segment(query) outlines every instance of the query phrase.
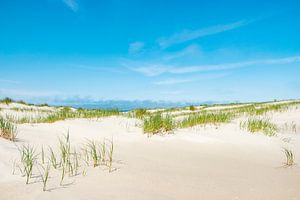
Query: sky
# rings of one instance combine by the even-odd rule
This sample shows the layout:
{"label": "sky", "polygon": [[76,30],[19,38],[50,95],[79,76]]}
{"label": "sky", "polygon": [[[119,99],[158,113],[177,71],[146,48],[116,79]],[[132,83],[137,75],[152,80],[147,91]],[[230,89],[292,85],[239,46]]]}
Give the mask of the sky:
{"label": "sky", "polygon": [[300,2],[290,0],[250,0],[246,1],[229,0],[225,1],[217,0],[147,0],[28,0],[24,1],[14,0],[0,0],[0,97],[8,96],[16,99],[50,101],[51,99],[112,100],[152,100],[175,101],[267,101],[277,99],[300,99]]}

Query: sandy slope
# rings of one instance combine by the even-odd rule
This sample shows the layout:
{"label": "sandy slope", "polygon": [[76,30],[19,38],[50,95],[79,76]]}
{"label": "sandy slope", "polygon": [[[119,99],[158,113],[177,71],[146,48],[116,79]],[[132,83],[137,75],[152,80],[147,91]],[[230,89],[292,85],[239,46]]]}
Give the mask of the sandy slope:
{"label": "sandy slope", "polygon": [[[0,139],[0,200],[13,199],[85,199],[89,200],[96,199],[212,199],[228,200],[235,199],[257,200],[261,199],[284,200],[300,200],[300,169],[299,165],[289,168],[283,167],[284,157],[281,147],[290,147],[296,155],[296,162],[300,164],[300,132],[291,134],[288,130],[275,137],[267,137],[261,134],[251,134],[239,129],[239,118],[231,123],[217,127],[213,126],[199,127],[177,130],[172,135],[164,136],[155,136],[148,138],[142,134],[142,129],[136,126],[138,120],[121,117],[109,117],[96,120],[79,119],[62,121],[50,124],[19,125],[19,140],[16,144]],[[42,192],[42,183],[37,179],[32,180],[37,182],[25,186],[25,179],[17,175],[12,175],[12,164],[14,159],[19,157],[16,146],[25,143],[34,144],[38,149],[41,144],[55,146],[57,145],[57,137],[69,131],[73,145],[80,145],[88,138],[114,138],[116,150],[114,166],[118,169],[112,173],[102,168],[89,168],[86,176],[79,175],[72,178],[67,178],[64,187],[59,186],[59,175],[53,171],[49,182],[49,191]],[[281,113],[275,113],[270,116],[272,121],[280,125],[292,122],[300,125],[300,109],[296,109]]]}

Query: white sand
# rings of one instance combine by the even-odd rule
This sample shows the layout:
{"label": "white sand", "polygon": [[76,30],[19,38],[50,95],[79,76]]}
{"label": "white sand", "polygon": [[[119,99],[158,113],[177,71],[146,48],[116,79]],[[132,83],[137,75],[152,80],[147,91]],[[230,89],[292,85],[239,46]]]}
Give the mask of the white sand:
{"label": "white sand", "polygon": [[[186,128],[188,129],[175,130],[173,134],[165,136],[155,136],[148,138],[142,132],[142,128],[135,126],[140,121],[133,119],[129,119],[121,116],[104,118],[97,120],[79,119],[62,121],[51,124],[18,125],[19,135],[18,133],[19,142],[13,143],[0,138],[0,200],[17,199],[39,199],[43,200],[78,199],[94,200],[105,199],[139,200],[144,199],[171,199],[246,200],[300,200],[300,130],[296,133],[286,131],[275,137],[268,137],[261,134],[251,134],[239,129],[240,118],[230,123],[217,127],[213,126]],[[91,139],[114,138],[116,152],[114,166],[117,170],[109,174],[107,170],[89,167],[86,176],[79,175],[71,178],[66,178],[65,186],[59,186],[59,176],[53,169],[50,173],[48,191],[42,192],[42,184],[38,178],[32,180],[38,182],[25,185],[25,178],[18,175],[12,175],[13,160],[18,157],[17,145],[24,143],[32,143],[39,149],[41,144],[56,147],[58,142],[57,137],[69,131],[72,144],[81,145],[87,138]],[[286,112],[273,114],[269,119],[281,126],[292,122],[300,126],[300,109],[293,109]],[[281,147],[287,147],[293,150],[296,156],[295,160],[298,164],[292,167],[284,167],[285,158]]]}

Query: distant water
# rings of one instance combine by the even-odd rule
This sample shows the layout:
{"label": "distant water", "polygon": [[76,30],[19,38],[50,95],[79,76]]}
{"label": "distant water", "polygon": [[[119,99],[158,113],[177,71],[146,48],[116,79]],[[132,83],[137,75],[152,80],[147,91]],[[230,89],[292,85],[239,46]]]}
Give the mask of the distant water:
{"label": "distant water", "polygon": [[214,102],[197,102],[199,103],[193,102],[179,102],[153,101],[101,101],[97,102],[91,102],[87,103],[79,102],[81,103],[71,102],[66,103],[62,104],[65,106],[69,106],[77,108],[96,109],[117,109],[124,112],[139,108],[146,108],[150,109],[157,108],[166,108],[179,107],[183,107],[193,105],[207,104],[211,104]]}

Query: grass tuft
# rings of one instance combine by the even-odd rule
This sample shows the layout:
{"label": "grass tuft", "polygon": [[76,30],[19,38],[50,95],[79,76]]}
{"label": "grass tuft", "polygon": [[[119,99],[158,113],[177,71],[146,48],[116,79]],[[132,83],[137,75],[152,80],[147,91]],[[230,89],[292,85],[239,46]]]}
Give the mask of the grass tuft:
{"label": "grass tuft", "polygon": [[245,129],[250,132],[253,133],[257,132],[261,132],[266,135],[269,136],[274,136],[278,130],[277,126],[269,121],[270,120],[260,119],[256,119],[252,118],[254,119],[249,119],[246,121],[241,123],[240,126],[241,128]]}
{"label": "grass tuft", "polygon": [[50,169],[50,165],[48,164],[46,167],[42,166],[43,171],[41,173],[40,171],[42,181],[43,183],[43,191],[46,191],[46,188],[49,176]]}
{"label": "grass tuft", "polygon": [[230,113],[222,113],[224,112],[216,113],[212,113],[202,112],[202,113],[191,115],[186,118],[179,123],[179,127],[183,128],[190,127],[197,125],[214,124],[231,122],[230,121],[234,115]]}
{"label": "grass tuft", "polygon": [[23,145],[19,151],[20,151],[21,158],[22,170],[23,173],[26,177],[26,184],[28,184],[32,175],[33,169],[33,167],[35,163],[37,156],[35,153],[35,151],[34,147],[33,147],[28,144],[29,145],[25,146]]}
{"label": "grass tuft", "polygon": [[149,134],[150,135],[161,133],[165,133],[170,131],[174,129],[175,128],[175,124],[171,116],[168,115],[164,116],[162,114],[158,113],[153,115],[152,115],[149,117],[144,119],[144,132]]}
{"label": "grass tuft", "polygon": [[191,111],[195,111],[196,110],[195,106],[191,105],[189,107],[190,112]]}
{"label": "grass tuft", "polygon": [[[87,144],[83,144],[85,145],[77,152],[78,148],[74,147],[71,148],[71,145],[69,133],[59,138],[59,151],[55,151],[49,146],[48,156],[49,154],[48,160],[46,160],[46,153],[44,147],[40,148],[41,153],[36,154],[33,146],[28,145],[18,148],[20,153],[20,163],[16,163],[14,159],[13,168],[13,174],[15,174],[15,168],[18,167],[20,171],[22,176],[26,176],[26,183],[27,185],[32,177],[34,165],[39,172],[41,179],[43,183],[43,191],[46,191],[47,184],[51,167],[57,170],[61,171],[60,180],[60,185],[62,186],[67,174],[71,177],[72,176],[76,176],[80,174],[82,169],[82,175],[85,176],[87,172],[87,168],[90,166],[89,161],[93,161],[93,167],[99,167],[103,166],[111,172],[113,171],[112,168],[114,149],[114,144],[113,140],[110,141],[105,139],[101,142],[92,140],[88,140]],[[56,156],[54,152],[58,152],[60,156]],[[57,161],[60,159],[59,164]],[[82,165],[83,162],[86,165]]]}
{"label": "grass tuft", "polygon": [[287,166],[291,166],[294,165],[294,155],[292,151],[288,149],[284,148],[283,151],[285,154],[286,158],[286,162],[285,162]]}
{"label": "grass tuft", "polygon": [[89,109],[84,109],[72,110],[72,109],[68,107],[65,107],[57,112],[51,114],[44,118],[41,118],[36,121],[39,123],[52,123],[58,121],[67,119],[82,118],[97,118],[102,117],[115,115],[119,115],[119,111],[115,109],[107,110],[97,109],[87,110]]}
{"label": "grass tuft", "polygon": [[10,98],[7,97],[5,98],[1,100],[0,99],[0,103],[6,103],[4,104],[8,105],[13,102],[15,102]]}
{"label": "grass tuft", "polygon": [[93,161],[93,166],[96,167],[99,165],[99,157],[97,148],[98,146],[97,142],[93,140],[88,140],[87,145],[87,146],[89,150],[90,155]]}
{"label": "grass tuft", "polygon": [[112,167],[113,157],[114,149],[114,145],[113,138],[110,142],[110,145],[108,153],[108,162],[109,172],[112,172]]}
{"label": "grass tuft", "polygon": [[134,115],[135,118],[142,119],[149,114],[146,109],[139,108],[141,109],[137,109],[133,111]]}
{"label": "grass tuft", "polygon": [[16,125],[15,125],[6,119],[4,119],[4,118],[0,116],[0,137],[13,141],[17,140],[16,139],[17,133],[17,129]]}
{"label": "grass tuft", "polygon": [[57,169],[57,160],[52,148],[50,147],[49,146],[50,158],[50,162],[54,169]]}

